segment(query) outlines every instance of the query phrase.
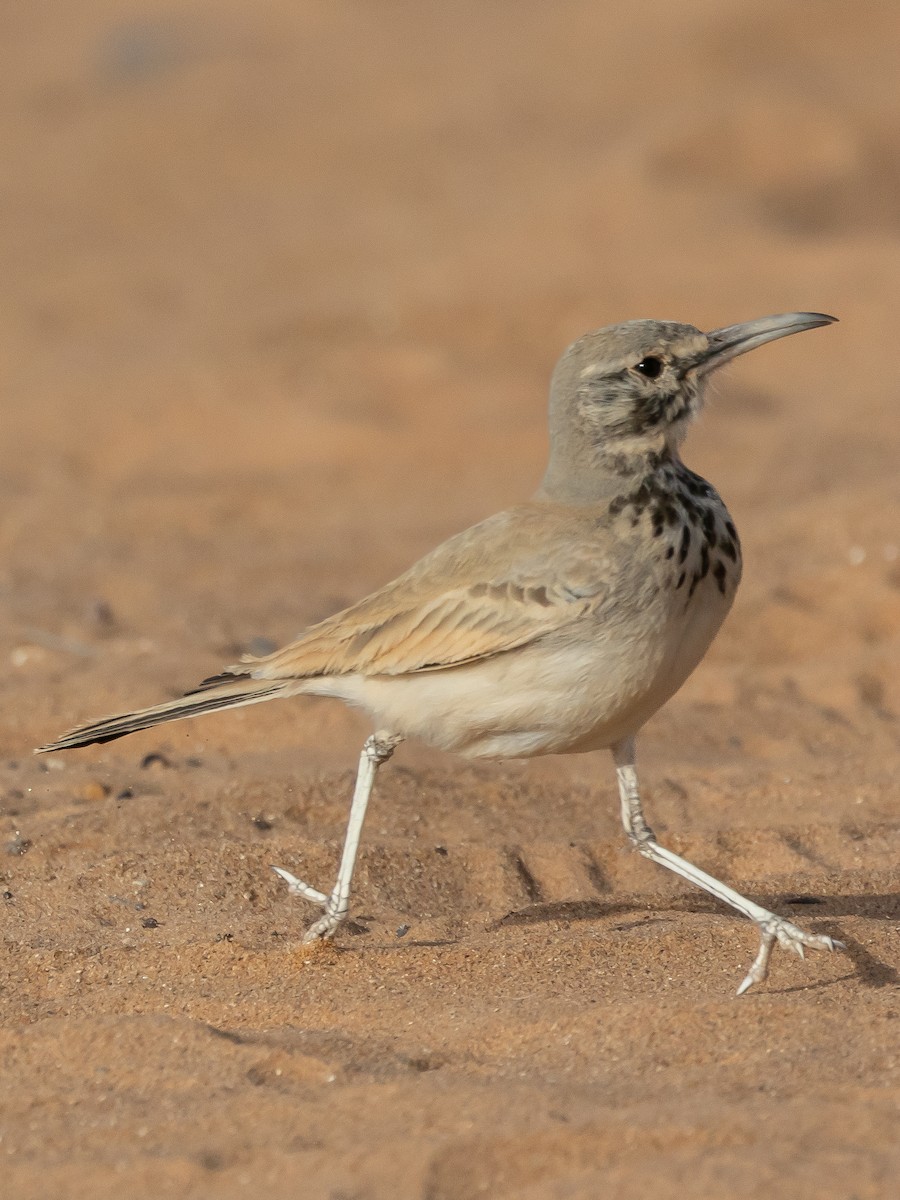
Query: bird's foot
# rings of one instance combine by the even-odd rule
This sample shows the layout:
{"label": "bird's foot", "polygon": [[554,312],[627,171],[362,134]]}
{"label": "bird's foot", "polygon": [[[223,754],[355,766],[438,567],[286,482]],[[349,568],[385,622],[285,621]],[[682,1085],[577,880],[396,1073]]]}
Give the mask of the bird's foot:
{"label": "bird's foot", "polygon": [[282,868],[273,866],[275,873],[284,880],[291,895],[300,896],[325,909],[324,915],[312,924],[303,935],[302,944],[309,944],[321,940],[331,939],[347,918],[349,909],[348,898],[342,898],[337,887],[330,895],[321,892],[313,888]]}
{"label": "bird's foot", "polygon": [[846,948],[843,943],[826,935],[811,934],[807,933],[791,922],[774,914],[756,922],[760,931],[761,943],[759,951],[749,971],[736,992],[741,996],[752,986],[765,980],[768,975],[770,957],[776,943],[798,954],[801,958],[805,957],[805,949],[825,950],[832,951]]}

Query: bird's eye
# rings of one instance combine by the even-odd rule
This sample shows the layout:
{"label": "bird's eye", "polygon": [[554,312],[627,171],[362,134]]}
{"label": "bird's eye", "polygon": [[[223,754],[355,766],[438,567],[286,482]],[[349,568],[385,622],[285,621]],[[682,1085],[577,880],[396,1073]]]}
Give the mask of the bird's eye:
{"label": "bird's eye", "polygon": [[639,373],[650,379],[654,379],[658,377],[663,369],[663,362],[657,357],[653,356],[649,356],[644,358],[635,365],[634,369]]}

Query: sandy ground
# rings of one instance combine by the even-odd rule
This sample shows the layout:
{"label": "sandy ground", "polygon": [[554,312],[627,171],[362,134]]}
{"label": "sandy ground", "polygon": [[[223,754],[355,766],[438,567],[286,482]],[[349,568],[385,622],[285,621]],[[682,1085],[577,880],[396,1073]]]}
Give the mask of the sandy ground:
{"label": "sandy ground", "polygon": [[[0,657],[2,1194],[11,1198],[300,1196],[326,1200],[752,1197],[859,1200],[896,1195],[899,1124],[900,404],[896,358],[900,235],[900,11],[894,1],[821,0],[816,6],[727,0],[478,4],[83,0],[6,7],[0,44],[0,384]],[[837,313],[842,324],[768,347],[733,367],[689,441],[687,460],[721,488],[744,536],[747,574],[734,611],[703,667],[642,735],[648,814],[672,847],[810,927],[843,938],[848,954],[776,959],[769,983],[739,1001],[733,993],[756,948],[752,927],[624,849],[607,755],[477,766],[405,745],[380,780],[359,868],[355,920],[334,948],[304,958],[297,940],[311,914],[267,870],[276,861],[324,884],[331,880],[365,722],[334,703],[291,701],[182,724],[45,761],[30,748],[78,721],[176,694],[248,647],[277,643],[389,578],[439,539],[530,492],[543,471],[546,380],[560,350],[584,330],[636,315],[686,320],[707,328],[797,307]]]}

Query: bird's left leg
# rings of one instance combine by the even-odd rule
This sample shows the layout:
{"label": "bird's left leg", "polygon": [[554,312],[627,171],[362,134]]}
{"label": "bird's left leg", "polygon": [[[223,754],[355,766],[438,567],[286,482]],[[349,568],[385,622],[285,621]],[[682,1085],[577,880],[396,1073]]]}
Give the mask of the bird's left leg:
{"label": "bird's left leg", "polygon": [[776,942],[804,957],[804,948],[833,950],[846,948],[842,943],[828,936],[807,933],[791,922],[765,909],[658,843],[642,812],[635,766],[635,747],[633,738],[627,738],[613,747],[621,805],[622,822],[629,839],[643,856],[669,869],[754,921],[760,930],[761,944],[755,960],[738,989],[738,996],[767,978],[770,957]]}
{"label": "bird's left leg", "polygon": [[368,802],[379,766],[390,758],[402,737],[381,731],[373,734],[366,741],[362,750],[337,879],[330,894],[319,892],[280,867],[272,868],[287,884],[291,894],[301,896],[325,909],[324,915],[311,925],[302,938],[304,944],[323,939],[330,939],[348,916],[351,882]]}

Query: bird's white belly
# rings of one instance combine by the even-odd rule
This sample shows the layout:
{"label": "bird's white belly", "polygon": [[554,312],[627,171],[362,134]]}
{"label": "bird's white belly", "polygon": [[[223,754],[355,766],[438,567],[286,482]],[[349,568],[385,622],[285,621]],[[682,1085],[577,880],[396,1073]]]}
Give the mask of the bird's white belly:
{"label": "bird's white belly", "polygon": [[307,680],[303,691],[334,696],[367,710],[377,727],[470,757],[502,758],[588,751],[607,747],[637,731],[678,689],[704,655],[730,605],[706,579],[688,605],[682,592],[665,598],[639,619],[611,620],[555,636],[505,654],[455,668],[393,676],[345,676]]}

